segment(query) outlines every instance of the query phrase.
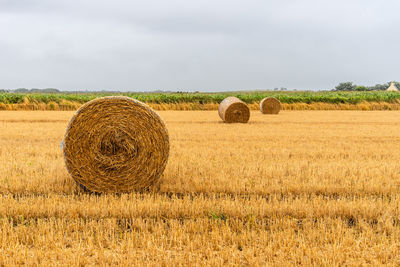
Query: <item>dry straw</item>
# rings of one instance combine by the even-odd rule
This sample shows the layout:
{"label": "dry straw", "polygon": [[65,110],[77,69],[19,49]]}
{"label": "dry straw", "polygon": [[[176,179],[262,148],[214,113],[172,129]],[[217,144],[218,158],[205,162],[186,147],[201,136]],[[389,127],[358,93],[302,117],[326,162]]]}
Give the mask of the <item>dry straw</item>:
{"label": "dry straw", "polygon": [[267,97],[269,98],[264,98],[260,103],[260,109],[263,114],[278,114],[281,108],[281,104],[279,100],[273,97]]}
{"label": "dry straw", "polygon": [[220,117],[224,122],[231,123],[247,123],[250,117],[250,111],[246,103],[235,97],[227,97],[220,103],[218,112]]}
{"label": "dry straw", "polygon": [[98,192],[127,192],[147,188],[157,182],[165,169],[169,154],[169,139],[166,127],[160,116],[144,103],[127,97],[103,97],[91,101],[82,106],[71,119],[66,132],[63,143],[64,160],[68,171],[76,182],[91,191]]}

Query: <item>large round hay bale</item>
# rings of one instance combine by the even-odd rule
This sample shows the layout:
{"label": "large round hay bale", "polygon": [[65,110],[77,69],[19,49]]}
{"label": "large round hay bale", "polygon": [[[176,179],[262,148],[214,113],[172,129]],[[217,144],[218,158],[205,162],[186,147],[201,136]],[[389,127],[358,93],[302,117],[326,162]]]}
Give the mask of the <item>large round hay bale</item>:
{"label": "large round hay bale", "polygon": [[63,142],[64,159],[68,171],[74,180],[79,184],[91,191],[98,192],[127,192],[147,188],[156,182],[162,174],[166,166],[169,154],[169,136],[165,125],[160,116],[144,103],[127,97],[103,97],[88,102],[79,109],[72,118],[68,126]]}
{"label": "large round hay bale", "polygon": [[231,123],[247,123],[250,117],[250,111],[246,103],[235,97],[227,97],[220,103],[218,113],[219,111],[219,115],[224,122]]}
{"label": "large round hay bale", "polygon": [[273,97],[266,97],[268,98],[264,98],[260,103],[260,109],[263,114],[278,114],[281,108],[281,104],[279,100]]}

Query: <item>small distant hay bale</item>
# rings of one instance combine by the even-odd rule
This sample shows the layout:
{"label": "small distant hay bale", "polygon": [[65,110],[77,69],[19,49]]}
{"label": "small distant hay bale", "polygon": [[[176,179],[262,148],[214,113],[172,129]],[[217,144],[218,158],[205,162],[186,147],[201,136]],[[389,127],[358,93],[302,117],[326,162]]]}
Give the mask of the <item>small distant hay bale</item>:
{"label": "small distant hay bale", "polygon": [[268,98],[264,98],[260,103],[260,109],[263,114],[278,114],[281,108],[281,102],[277,99],[273,97],[266,97]]}
{"label": "small distant hay bale", "polygon": [[127,97],[103,97],[91,101],[80,107],[71,120],[67,128],[63,143],[64,160],[68,171],[72,177],[77,183],[90,191],[99,192],[121,193],[144,189],[149,187],[157,182],[165,169],[169,154],[169,138],[166,126],[160,116],[144,103]]}
{"label": "small distant hay bale", "polygon": [[250,117],[250,111],[246,103],[235,97],[227,97],[220,103],[218,113],[222,120],[227,123],[247,123]]}

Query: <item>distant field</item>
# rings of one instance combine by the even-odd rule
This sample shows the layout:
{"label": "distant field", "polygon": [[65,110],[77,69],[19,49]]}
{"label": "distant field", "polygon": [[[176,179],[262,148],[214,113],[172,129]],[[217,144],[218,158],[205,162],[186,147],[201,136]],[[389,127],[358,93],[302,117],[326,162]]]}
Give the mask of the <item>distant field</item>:
{"label": "distant field", "polygon": [[170,134],[171,154],[159,189],[152,192],[115,195],[91,195],[80,192],[65,169],[60,144],[72,112],[48,112],[2,111],[0,118],[0,266],[31,265],[58,266],[111,265],[134,266],[152,265],[165,266],[199,265],[214,266],[240,265],[245,266],[268,266],[313,265],[318,266],[381,265],[400,266],[400,137],[399,124],[400,112],[370,111],[283,111],[277,116],[266,116],[254,111],[248,124],[223,124],[215,111],[159,111],[165,120]]}
{"label": "distant field", "polygon": [[[303,91],[256,91],[254,92],[207,93],[119,93],[114,95],[125,95],[146,103],[159,110],[212,110],[217,109],[219,104],[225,97],[233,95],[248,103],[252,109],[256,109],[259,102],[265,97],[275,97],[283,103],[283,109],[292,110],[352,110],[400,110],[400,93],[394,92],[379,91],[357,92],[344,92],[322,91],[317,92]],[[74,110],[84,103],[93,99],[104,96],[113,95],[111,94],[92,93],[68,94],[64,93],[58,94],[42,94],[0,93],[0,109],[7,110]]]}

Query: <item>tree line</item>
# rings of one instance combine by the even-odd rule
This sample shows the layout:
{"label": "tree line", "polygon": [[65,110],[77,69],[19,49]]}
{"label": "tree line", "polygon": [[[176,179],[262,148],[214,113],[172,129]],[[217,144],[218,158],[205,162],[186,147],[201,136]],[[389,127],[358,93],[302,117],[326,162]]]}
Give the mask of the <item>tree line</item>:
{"label": "tree line", "polygon": [[[353,82],[343,82],[336,86],[334,90],[337,91],[374,91],[385,90],[389,87],[391,82],[388,82],[384,84],[377,84],[373,86],[366,86],[353,84]],[[397,87],[398,88],[400,88],[400,82],[394,81],[393,81]]]}

